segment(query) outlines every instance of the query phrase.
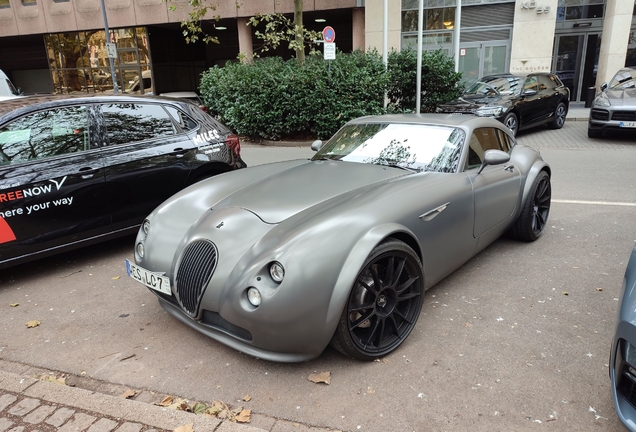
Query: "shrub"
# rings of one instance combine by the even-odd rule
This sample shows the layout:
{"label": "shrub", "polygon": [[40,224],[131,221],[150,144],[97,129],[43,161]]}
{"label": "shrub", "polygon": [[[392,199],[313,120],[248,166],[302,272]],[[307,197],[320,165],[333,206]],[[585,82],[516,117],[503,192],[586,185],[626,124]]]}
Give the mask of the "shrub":
{"label": "shrub", "polygon": [[[440,50],[435,51],[423,51],[422,55],[421,100],[421,112],[434,112],[438,105],[459,97],[464,89],[460,84],[462,74],[454,71],[454,61]],[[396,112],[414,112],[416,105],[417,55],[415,50],[408,50],[398,51],[392,50],[388,56],[388,69],[389,81],[387,93],[389,101],[389,110]]]}
{"label": "shrub", "polygon": [[203,73],[200,89],[203,100],[212,115],[240,134],[271,139],[302,136],[309,137],[328,138],[347,121],[364,115],[379,114],[383,113],[383,98],[387,83],[387,75],[380,56],[375,51],[367,53],[357,51],[351,54],[338,53],[331,65],[320,57],[311,57],[301,66],[295,59],[284,61],[278,58],[256,59],[252,64],[232,63],[222,68],[214,67]]}

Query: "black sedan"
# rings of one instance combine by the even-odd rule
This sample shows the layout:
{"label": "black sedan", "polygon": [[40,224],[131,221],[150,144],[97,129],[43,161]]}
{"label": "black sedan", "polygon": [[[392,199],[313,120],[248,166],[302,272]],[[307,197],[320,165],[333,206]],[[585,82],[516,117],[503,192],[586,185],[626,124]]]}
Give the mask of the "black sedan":
{"label": "black sedan", "polygon": [[240,156],[240,141],[230,130],[190,102],[175,99],[154,97],[102,96],[76,98],[47,96],[17,99],[0,103],[0,268],[6,267],[59,252],[135,232],[143,220],[156,206],[181,189],[202,179],[246,166]]}
{"label": "black sedan", "polygon": [[516,135],[518,131],[545,124],[554,129],[559,129],[563,127],[569,107],[569,90],[562,82],[556,74],[538,72],[526,75],[501,74],[482,77],[468,88],[460,98],[441,105],[437,108],[437,112],[446,113],[462,113],[495,118],[503,123]]}

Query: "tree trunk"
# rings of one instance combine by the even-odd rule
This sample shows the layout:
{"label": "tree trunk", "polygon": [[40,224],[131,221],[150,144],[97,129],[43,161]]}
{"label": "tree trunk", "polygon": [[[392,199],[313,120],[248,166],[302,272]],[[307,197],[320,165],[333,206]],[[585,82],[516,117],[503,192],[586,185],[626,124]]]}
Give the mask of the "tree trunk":
{"label": "tree trunk", "polygon": [[296,56],[297,60],[300,64],[304,64],[305,59],[305,55],[303,39],[303,0],[294,0],[295,9],[294,14],[294,22],[296,35],[295,38],[299,48],[296,49]]}

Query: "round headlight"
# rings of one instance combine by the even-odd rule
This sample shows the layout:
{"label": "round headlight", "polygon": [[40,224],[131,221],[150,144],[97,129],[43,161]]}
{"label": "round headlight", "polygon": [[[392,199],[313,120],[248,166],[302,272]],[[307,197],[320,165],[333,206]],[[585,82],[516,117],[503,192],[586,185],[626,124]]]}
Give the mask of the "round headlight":
{"label": "round headlight", "polygon": [[275,282],[279,283],[283,281],[285,275],[285,271],[283,265],[278,262],[274,262],[270,264],[269,272],[270,270],[270,275]]}
{"label": "round headlight", "polygon": [[261,299],[262,301],[261,295],[258,289],[254,287],[250,287],[247,292],[247,296],[249,301],[253,306],[258,307],[261,303]]}
{"label": "round headlight", "polygon": [[144,256],[144,247],[143,243],[138,243],[136,248],[138,256],[139,255],[142,259]]}
{"label": "round headlight", "polygon": [[144,220],[143,224],[142,225],[142,229],[145,234],[148,235],[150,227],[150,222],[148,220]]}

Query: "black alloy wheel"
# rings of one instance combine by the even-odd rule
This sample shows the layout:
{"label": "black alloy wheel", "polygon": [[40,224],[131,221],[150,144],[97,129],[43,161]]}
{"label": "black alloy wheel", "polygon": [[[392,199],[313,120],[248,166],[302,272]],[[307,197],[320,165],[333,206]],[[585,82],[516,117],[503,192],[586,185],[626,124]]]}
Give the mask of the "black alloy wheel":
{"label": "black alloy wheel", "polygon": [[560,102],[557,106],[554,113],[554,117],[553,121],[549,124],[550,128],[555,129],[560,129],[564,126],[566,119],[567,113],[567,109],[564,103]]}
{"label": "black alloy wheel", "polygon": [[424,288],[422,268],[418,257],[409,246],[399,241],[391,240],[378,245],[370,255],[359,274],[351,292],[332,342],[333,346],[344,354],[359,360],[373,360],[384,356],[391,352],[404,342],[414,327],[421,311]]}
{"label": "black alloy wheel", "polygon": [[519,128],[518,118],[517,118],[516,114],[511,112],[506,115],[503,121],[503,124],[509,128],[512,132],[513,136],[516,136]]}
{"label": "black alloy wheel", "polygon": [[547,172],[541,171],[535,179],[529,196],[525,203],[520,215],[514,226],[511,230],[512,235],[520,240],[529,241],[533,241],[539,238],[546,227],[551,203],[551,187],[550,178]]}

